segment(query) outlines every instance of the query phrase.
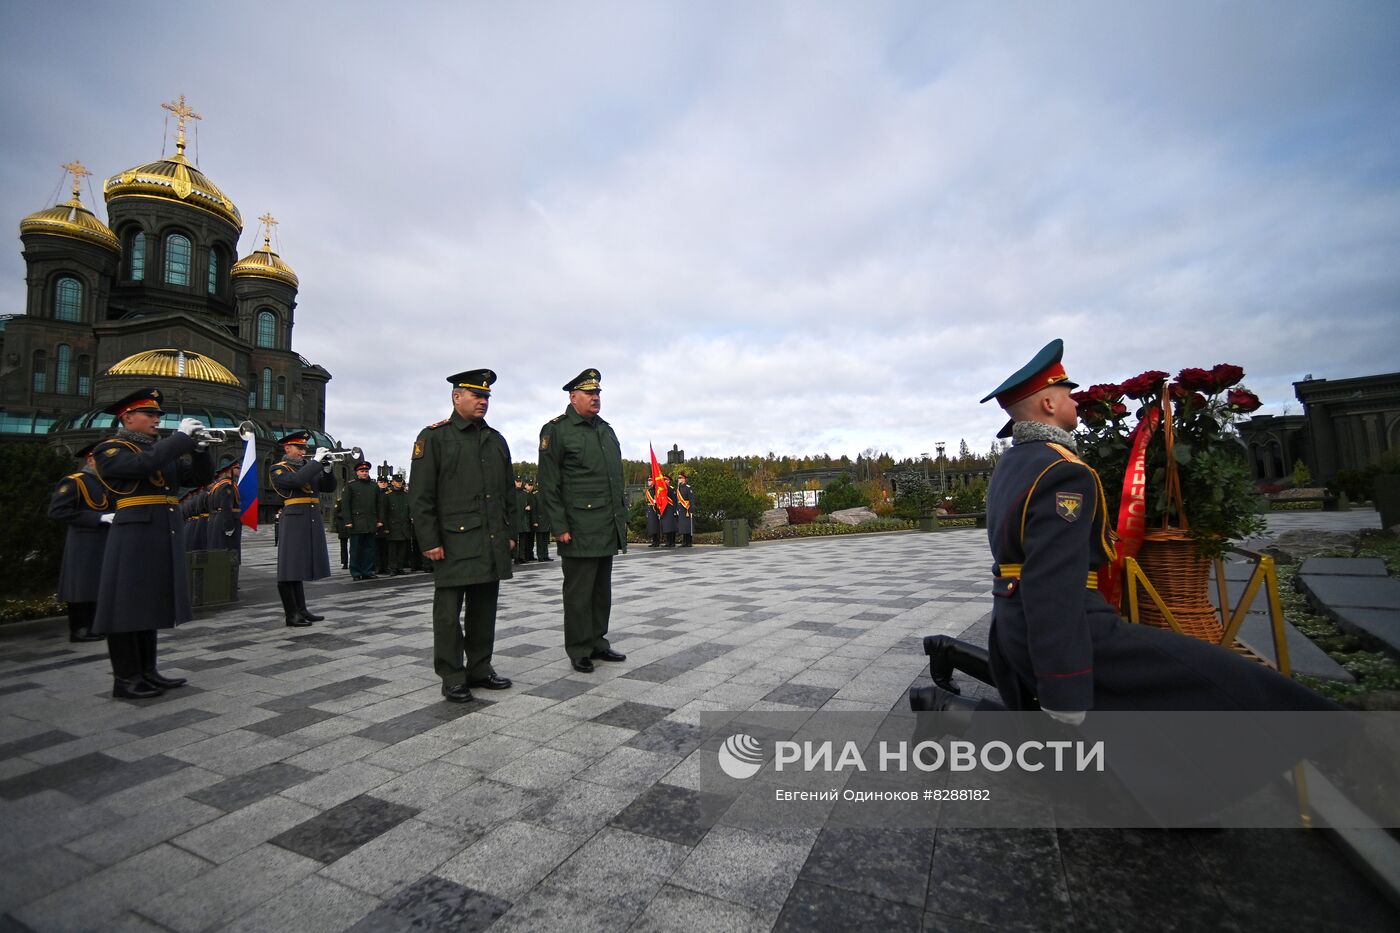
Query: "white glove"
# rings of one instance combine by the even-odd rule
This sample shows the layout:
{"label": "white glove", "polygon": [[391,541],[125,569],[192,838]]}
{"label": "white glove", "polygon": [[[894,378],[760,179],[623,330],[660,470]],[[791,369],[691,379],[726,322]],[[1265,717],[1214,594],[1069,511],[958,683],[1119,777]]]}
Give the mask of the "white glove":
{"label": "white glove", "polygon": [[193,434],[197,430],[205,427],[198,419],[192,418],[185,418],[180,423],[177,429],[179,432],[188,436]]}
{"label": "white glove", "polygon": [[114,521],[115,513],[105,513],[100,516],[100,521],[107,524],[112,524]]}
{"label": "white glove", "polygon": [[315,460],[322,463],[324,466],[330,457],[332,452],[329,448],[322,448],[317,451],[313,458]]}
{"label": "white glove", "polygon": [[1058,722],[1073,726],[1078,726],[1082,724],[1086,717],[1086,711],[1058,711],[1052,710],[1042,707],[1042,711]]}

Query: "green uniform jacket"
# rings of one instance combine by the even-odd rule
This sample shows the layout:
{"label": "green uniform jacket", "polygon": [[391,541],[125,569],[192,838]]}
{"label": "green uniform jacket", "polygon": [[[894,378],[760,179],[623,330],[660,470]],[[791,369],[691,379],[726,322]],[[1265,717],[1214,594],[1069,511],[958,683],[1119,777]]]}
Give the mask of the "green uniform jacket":
{"label": "green uniform jacket", "polygon": [[510,542],[514,537],[515,493],[510,453],[505,438],[483,421],[471,422],[455,413],[448,419],[423,429],[414,444],[408,495],[414,528],[422,552],[443,546],[446,557],[434,563],[434,586],[457,587],[512,577]]}
{"label": "green uniform jacket", "polygon": [[561,557],[605,557],[626,550],[627,511],[624,503],[622,461],[619,441],[610,425],[600,417],[586,419],[571,408],[542,426],[540,437],[540,484],[538,493],[545,518],[556,537],[569,532],[572,541],[557,545]]}
{"label": "green uniform jacket", "polygon": [[[336,519],[342,529],[349,534],[375,534],[378,530],[378,524],[383,521],[383,495],[374,481],[368,479],[362,480],[357,478],[349,481],[346,485],[337,510]],[[351,523],[351,528],[345,528],[346,523]]]}
{"label": "green uniform jacket", "polygon": [[534,510],[531,513],[533,526],[531,530],[536,533],[547,533],[551,530],[542,496],[537,488],[536,492],[530,493]]}
{"label": "green uniform jacket", "polygon": [[392,541],[408,541],[411,536],[411,521],[409,495],[408,490],[396,491],[392,488],[383,496],[384,520],[388,539]]}
{"label": "green uniform jacket", "polygon": [[514,527],[515,531],[519,533],[532,533],[532,528],[532,503],[531,496],[521,488],[516,488]]}

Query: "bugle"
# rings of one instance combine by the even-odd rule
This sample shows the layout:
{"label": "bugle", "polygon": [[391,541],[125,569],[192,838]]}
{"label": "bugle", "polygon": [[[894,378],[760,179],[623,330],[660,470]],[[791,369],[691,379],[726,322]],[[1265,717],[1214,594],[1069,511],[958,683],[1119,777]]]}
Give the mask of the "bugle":
{"label": "bugle", "polygon": [[212,443],[228,443],[244,439],[244,435],[255,435],[255,427],[253,422],[244,420],[235,428],[214,428],[202,427],[195,429],[191,436],[197,440]]}
{"label": "bugle", "polygon": [[358,462],[363,459],[363,453],[361,448],[354,447],[347,450],[328,450],[328,455],[326,459],[331,462],[339,462],[347,460]]}

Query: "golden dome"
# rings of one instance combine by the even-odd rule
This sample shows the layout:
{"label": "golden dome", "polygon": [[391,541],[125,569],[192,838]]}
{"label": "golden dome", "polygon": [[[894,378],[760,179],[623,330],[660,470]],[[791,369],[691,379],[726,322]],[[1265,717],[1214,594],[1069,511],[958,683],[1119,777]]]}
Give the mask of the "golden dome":
{"label": "golden dome", "polygon": [[[270,246],[270,233],[265,236],[263,246],[249,255],[237,261],[232,267],[230,273],[232,277],[248,276],[268,278],[283,282],[295,288],[299,285],[299,279],[291,268]],[[268,214],[260,218],[269,229],[276,222]]]}
{"label": "golden dome", "polygon": [[135,375],[190,379],[234,386],[241,386],[241,382],[230,370],[211,358],[194,352],[167,348],[141,352],[118,362],[107,371],[105,375]]}
{"label": "golden dome", "polygon": [[80,193],[80,181],[90,173],[80,162],[75,161],[62,166],[73,178],[72,197],[66,202],[29,215],[20,222],[20,234],[38,233],[70,237],[99,245],[120,252],[120,242],[113,232],[82,204]]}
{"label": "golden dome", "polygon": [[38,233],[70,237],[118,251],[121,245],[115,234],[90,211],[75,196],[65,203],[29,215],[20,222],[20,234]]}
{"label": "golden dome", "polygon": [[175,200],[202,209],[227,221],[240,231],[242,227],[241,214],[231,200],[203,173],[187,160],[182,148],[173,156],[132,168],[110,178],[104,184],[104,198],[109,204],[115,199],[123,197],[143,197]]}

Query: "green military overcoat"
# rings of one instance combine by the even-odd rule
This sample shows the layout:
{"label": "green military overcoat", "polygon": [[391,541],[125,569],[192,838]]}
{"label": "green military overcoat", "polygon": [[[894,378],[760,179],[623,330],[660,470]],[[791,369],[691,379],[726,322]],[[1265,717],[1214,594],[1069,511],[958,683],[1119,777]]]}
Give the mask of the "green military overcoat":
{"label": "green military overcoat", "polygon": [[408,493],[414,529],[422,552],[444,547],[444,559],[434,563],[434,586],[439,587],[464,586],[512,577],[510,542],[515,536],[515,490],[509,449],[505,438],[483,421],[471,422],[454,412],[450,418],[424,428],[414,443]]}
{"label": "green military overcoat", "polygon": [[600,417],[585,418],[569,407],[564,413],[543,425],[540,436],[538,496],[543,517],[556,538],[566,532],[572,536],[568,543],[559,542],[557,549],[560,557],[607,557],[626,550],[627,511],[624,503],[622,461],[619,441],[610,425]]}

